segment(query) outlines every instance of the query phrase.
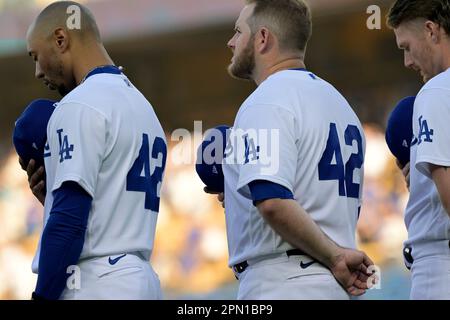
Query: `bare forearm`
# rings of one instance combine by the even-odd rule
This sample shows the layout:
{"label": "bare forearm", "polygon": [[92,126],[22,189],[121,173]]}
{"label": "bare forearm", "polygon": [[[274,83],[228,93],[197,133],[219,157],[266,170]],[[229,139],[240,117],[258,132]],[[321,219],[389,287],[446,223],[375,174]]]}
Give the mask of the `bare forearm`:
{"label": "bare forearm", "polygon": [[272,205],[268,206],[263,203],[257,207],[268,224],[286,241],[295,247],[304,251],[328,267],[332,266],[338,250],[338,246],[324,233],[297,202],[293,200],[272,200]]}
{"label": "bare forearm", "polygon": [[450,218],[450,169],[446,167],[443,167],[431,165],[431,173],[440,197],[441,203],[444,208],[449,216]]}

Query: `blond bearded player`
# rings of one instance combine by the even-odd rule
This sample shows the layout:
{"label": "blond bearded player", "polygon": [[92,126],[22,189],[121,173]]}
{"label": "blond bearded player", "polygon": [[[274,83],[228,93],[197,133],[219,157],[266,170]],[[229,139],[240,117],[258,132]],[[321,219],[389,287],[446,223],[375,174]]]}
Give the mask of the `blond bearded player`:
{"label": "blond bearded player", "polygon": [[[249,0],[236,21],[235,34],[228,44],[234,55],[228,71],[236,78],[252,80],[259,86],[242,105],[236,117],[225,153],[223,164],[225,183],[225,206],[229,251],[229,263],[239,280],[238,299],[348,299],[350,295],[362,295],[367,287],[367,269],[372,263],[363,252],[355,250],[355,229],[361,203],[365,141],[361,124],[346,100],[327,82],[305,69],[304,60],[306,45],[311,33],[311,21],[309,9],[303,1],[293,0]],[[264,133],[278,132],[278,140],[257,140]],[[268,159],[278,170],[265,170]],[[275,150],[279,151],[279,157],[263,157]]]}

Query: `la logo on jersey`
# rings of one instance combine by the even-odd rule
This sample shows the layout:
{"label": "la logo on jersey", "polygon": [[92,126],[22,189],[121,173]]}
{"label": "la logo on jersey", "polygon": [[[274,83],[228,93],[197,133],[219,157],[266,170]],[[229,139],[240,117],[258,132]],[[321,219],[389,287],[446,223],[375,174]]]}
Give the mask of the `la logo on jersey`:
{"label": "la logo on jersey", "polygon": [[433,142],[433,139],[432,139],[434,132],[434,130],[429,128],[427,121],[428,120],[423,119],[423,116],[420,116],[418,120],[419,122],[419,128],[418,145],[419,145],[423,142]]}
{"label": "la logo on jersey", "polygon": [[60,149],[59,156],[60,154],[60,163],[64,162],[66,160],[72,159],[72,157],[71,153],[74,149],[74,145],[73,144],[69,144],[68,136],[66,135],[63,136],[63,129],[59,129],[57,130]]}
{"label": "la logo on jersey", "polygon": [[[254,161],[259,160],[260,146],[256,146],[253,138],[249,138],[248,134],[247,134],[243,136],[244,140],[245,150],[245,159],[244,164],[246,164],[250,162],[250,161]],[[251,155],[251,160],[250,158]]]}

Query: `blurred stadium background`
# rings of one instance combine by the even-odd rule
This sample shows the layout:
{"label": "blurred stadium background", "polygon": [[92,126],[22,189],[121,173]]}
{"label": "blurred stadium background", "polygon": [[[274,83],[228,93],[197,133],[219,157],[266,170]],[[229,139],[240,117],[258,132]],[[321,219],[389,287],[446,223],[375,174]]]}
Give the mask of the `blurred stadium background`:
{"label": "blurred stadium background", "polygon": [[[414,73],[403,68],[403,54],[396,48],[394,36],[384,25],[384,17],[392,0],[309,0],[313,11],[314,30],[306,60],[308,69],[331,82],[346,96],[364,124],[367,138],[366,173],[364,191],[364,203],[358,226],[358,246],[369,254],[381,269],[381,290],[370,290],[364,299],[407,299],[410,286],[409,274],[403,265],[401,249],[406,233],[402,215],[408,196],[402,179],[384,143],[384,128],[387,115],[399,99],[407,95],[414,95],[421,86],[420,80]],[[239,105],[254,88],[253,84],[233,80],[225,73],[231,54],[225,44],[233,34],[234,22],[244,2],[240,0],[84,0],[96,17],[108,50],[117,64],[123,66],[127,75],[152,103],[168,135],[176,128],[194,129],[194,120],[202,120],[204,129],[220,124],[231,124]],[[29,269],[42,225],[42,208],[29,191],[25,173],[21,171],[10,140],[15,120],[27,104],[35,98],[59,98],[34,79],[34,64],[27,55],[24,38],[28,26],[43,7],[53,1],[39,0],[0,0],[0,160],[0,299],[29,299],[36,279]],[[235,299],[237,282],[227,265],[227,247],[223,209],[217,204],[216,199],[203,193],[202,184],[196,176],[193,165],[174,165],[169,154],[157,231],[157,237],[152,262],[160,277],[166,299]],[[366,8],[373,3],[382,8],[382,30],[366,29]]]}

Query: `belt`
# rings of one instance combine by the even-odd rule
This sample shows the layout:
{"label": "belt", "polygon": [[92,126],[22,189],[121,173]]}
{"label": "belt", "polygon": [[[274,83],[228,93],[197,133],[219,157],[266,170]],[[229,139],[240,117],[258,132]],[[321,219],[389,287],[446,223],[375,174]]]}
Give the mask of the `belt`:
{"label": "belt", "polygon": [[[412,255],[412,247],[404,247],[403,252],[404,260],[406,268],[410,270],[414,261],[414,259]],[[448,241],[448,246],[450,249],[450,241]],[[444,241],[446,241],[445,239]]]}
{"label": "belt", "polygon": [[[237,264],[232,267],[233,271],[238,274],[239,274],[245,271],[249,265],[247,260]],[[307,255],[306,253],[299,249],[292,249],[285,252],[288,257],[292,256],[301,255]]]}

